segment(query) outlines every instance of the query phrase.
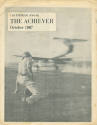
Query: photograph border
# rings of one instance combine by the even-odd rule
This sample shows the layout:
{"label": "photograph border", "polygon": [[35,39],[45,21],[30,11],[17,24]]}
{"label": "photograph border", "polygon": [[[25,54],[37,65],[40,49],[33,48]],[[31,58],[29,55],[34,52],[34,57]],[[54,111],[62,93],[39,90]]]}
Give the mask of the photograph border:
{"label": "photograph border", "polygon": [[[53,124],[60,125],[58,124],[65,125],[76,125],[74,124],[81,125],[96,125],[97,123],[97,89],[97,55],[96,57],[97,49],[97,14],[97,1],[95,0],[68,0],[59,0],[61,1],[53,0],[42,0],[41,2],[38,0],[37,1],[33,0],[34,1],[28,0],[21,1],[17,0],[2,0],[0,3],[0,38],[0,57],[1,57],[0,62],[0,97],[1,98],[0,105],[0,124],[3,125],[11,125],[15,124],[22,125],[26,125],[30,124],[41,125],[48,124],[46,125]],[[40,7],[69,7],[86,8],[91,8],[92,18],[92,32],[91,36],[92,40],[92,47],[91,45],[92,51],[92,86],[91,84],[92,90],[92,103],[91,101],[92,107],[92,121],[90,122],[55,122],[4,122],[4,96],[5,98],[4,91],[4,86],[5,80],[4,82],[5,76],[4,77],[5,72],[5,68],[4,70],[5,64],[5,29],[5,8],[8,7],[37,7],[35,6]]]}

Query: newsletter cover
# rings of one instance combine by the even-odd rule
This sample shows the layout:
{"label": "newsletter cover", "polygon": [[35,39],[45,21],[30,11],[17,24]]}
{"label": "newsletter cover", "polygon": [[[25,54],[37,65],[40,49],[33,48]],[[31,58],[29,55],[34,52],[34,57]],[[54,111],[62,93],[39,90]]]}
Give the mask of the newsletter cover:
{"label": "newsletter cover", "polygon": [[[13,6],[6,6],[3,11],[4,17],[4,27],[3,38],[4,36],[3,47],[4,52],[3,67],[4,71],[2,87],[3,90],[1,94],[3,99],[3,117],[4,123],[0,125],[2,125],[5,123],[17,123],[23,122],[23,124],[30,123],[34,124],[41,123],[60,123],[72,123],[70,124],[77,123],[92,124],[94,114],[93,108],[94,104],[93,101],[95,93],[93,93],[93,89],[96,85],[94,77],[96,76],[94,72],[93,68],[95,64],[94,58],[95,56],[93,48],[96,44],[95,43],[95,25],[94,27],[95,19],[94,11],[93,7],[88,6],[84,7],[60,5],[54,6],[57,4],[54,1],[55,5],[52,4],[48,6],[39,6],[33,4],[29,6],[19,6],[21,5]],[[97,101],[97,94],[95,98]]]}

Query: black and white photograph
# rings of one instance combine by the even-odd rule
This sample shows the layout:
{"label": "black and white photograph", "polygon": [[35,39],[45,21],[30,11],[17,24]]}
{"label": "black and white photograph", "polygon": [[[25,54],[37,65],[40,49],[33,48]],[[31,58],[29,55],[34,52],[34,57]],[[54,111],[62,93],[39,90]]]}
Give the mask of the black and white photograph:
{"label": "black and white photograph", "polygon": [[7,7],[5,10],[5,65],[5,72],[4,95],[4,121],[7,122],[91,122],[92,98],[91,94],[92,86],[91,74],[92,68],[92,54],[91,50],[92,42],[91,34],[92,30],[92,17],[90,8],[64,7],[39,7]]}

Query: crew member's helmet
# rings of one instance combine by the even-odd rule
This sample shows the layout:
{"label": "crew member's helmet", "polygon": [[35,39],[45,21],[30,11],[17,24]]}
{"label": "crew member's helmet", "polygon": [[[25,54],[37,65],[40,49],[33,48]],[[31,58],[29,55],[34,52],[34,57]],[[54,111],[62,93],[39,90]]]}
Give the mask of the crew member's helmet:
{"label": "crew member's helmet", "polygon": [[23,55],[23,57],[31,57],[33,56],[29,53],[31,52],[24,52]]}

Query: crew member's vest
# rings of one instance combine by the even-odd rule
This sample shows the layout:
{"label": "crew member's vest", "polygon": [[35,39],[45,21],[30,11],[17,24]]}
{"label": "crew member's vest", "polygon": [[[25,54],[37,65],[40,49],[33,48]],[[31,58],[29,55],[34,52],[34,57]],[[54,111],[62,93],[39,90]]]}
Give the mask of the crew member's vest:
{"label": "crew member's vest", "polygon": [[27,57],[22,60],[21,61],[19,64],[18,69],[18,73],[24,75],[22,74],[26,75],[24,74],[29,74],[29,68],[32,69],[32,59],[29,57]]}

